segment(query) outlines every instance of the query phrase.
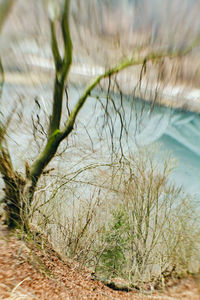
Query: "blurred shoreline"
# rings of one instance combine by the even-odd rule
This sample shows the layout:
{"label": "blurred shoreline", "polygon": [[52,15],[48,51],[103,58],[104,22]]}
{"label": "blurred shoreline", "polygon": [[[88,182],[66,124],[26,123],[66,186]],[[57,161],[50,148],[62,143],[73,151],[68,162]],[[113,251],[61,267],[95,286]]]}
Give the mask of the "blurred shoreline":
{"label": "blurred shoreline", "polygon": [[[130,70],[126,70],[119,74],[117,80],[120,87],[120,91],[125,95],[129,95],[141,98],[146,101],[152,102],[155,104],[196,113],[200,113],[200,89],[191,88],[183,85],[172,85],[168,84],[164,86],[162,82],[155,82],[150,84],[143,79],[139,87],[137,74]],[[53,62],[50,60],[34,57],[36,58],[30,60],[31,71],[22,72],[5,72],[5,82],[10,85],[15,84],[26,85],[38,85],[51,83],[53,82],[54,70]],[[70,78],[69,80],[70,84],[80,86],[81,88],[86,85],[98,76],[104,73],[106,69],[101,66],[98,66],[86,64],[73,64],[71,68]],[[106,91],[108,83],[108,80],[103,80],[101,85]],[[118,89],[114,88],[113,91],[119,93]]]}
{"label": "blurred shoreline", "polygon": [[[150,53],[169,49],[173,50],[185,48],[192,42],[199,32],[199,22],[198,13],[200,6],[193,0],[186,0],[184,5],[180,0],[173,1],[173,5],[166,1],[148,0],[134,1],[104,1],[98,2],[83,1],[76,5],[76,1],[72,2],[71,27],[71,35],[73,39],[73,63],[68,82],[82,88],[91,80],[105,71],[108,67],[113,66],[124,58],[132,56],[143,57]],[[9,15],[0,38],[0,50],[5,72],[6,82],[10,84],[33,85],[52,84],[54,79],[54,68],[50,44],[50,36],[48,16],[42,5],[41,1],[31,1],[19,0]],[[200,58],[198,49],[192,49],[190,54],[182,58],[160,60],[154,64],[147,64],[146,74],[143,74],[141,83],[139,81],[142,65],[129,68],[117,75],[117,80],[120,90],[123,94],[137,97],[157,104],[192,112],[200,113]],[[62,41],[60,31],[57,27],[57,34],[59,47],[62,55]],[[106,90],[109,82],[105,80],[101,86]],[[113,92],[120,93],[113,81]],[[120,22],[116,22],[119,18]]]}

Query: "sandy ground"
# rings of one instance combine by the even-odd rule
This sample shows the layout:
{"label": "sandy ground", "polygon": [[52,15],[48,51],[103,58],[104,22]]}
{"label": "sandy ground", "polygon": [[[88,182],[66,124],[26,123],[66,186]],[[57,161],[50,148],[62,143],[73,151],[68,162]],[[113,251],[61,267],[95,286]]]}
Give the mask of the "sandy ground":
{"label": "sandy ground", "polygon": [[49,247],[44,249],[42,244],[29,242],[28,246],[14,235],[10,236],[6,230],[1,228],[0,235],[0,299],[49,299],[110,299],[188,299],[195,300],[200,299],[200,278],[196,277],[190,277],[177,281],[172,282],[162,291],[152,291],[148,290],[142,293],[137,290],[129,292],[115,291],[109,288],[102,283],[93,279],[91,273],[87,270],[83,268],[76,262],[69,260],[64,262],[59,258],[58,254]]}

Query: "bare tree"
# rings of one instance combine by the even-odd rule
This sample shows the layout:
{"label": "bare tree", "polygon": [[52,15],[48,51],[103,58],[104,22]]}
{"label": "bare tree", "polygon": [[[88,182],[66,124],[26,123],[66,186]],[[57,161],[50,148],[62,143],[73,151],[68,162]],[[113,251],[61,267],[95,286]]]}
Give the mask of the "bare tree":
{"label": "bare tree", "polygon": [[[185,55],[199,43],[200,36],[186,49],[169,51],[161,51],[154,53],[152,52],[142,57],[137,55],[126,59],[106,71],[101,75],[97,76],[85,89],[67,118],[66,119],[65,126],[61,129],[61,120],[63,101],[63,96],[65,88],[65,83],[69,75],[72,62],[72,56],[73,50],[69,19],[70,13],[70,0],[64,0],[63,2],[51,1],[46,1],[49,17],[51,37],[51,47],[54,59],[55,71],[53,95],[52,112],[49,121],[48,133],[44,147],[30,167],[26,162],[26,173],[24,177],[15,170],[12,163],[12,159],[6,141],[6,130],[11,119],[12,113],[6,124],[1,125],[0,146],[0,170],[5,186],[4,192],[5,192],[4,202],[7,215],[7,223],[10,228],[23,224],[24,228],[28,228],[28,221],[26,218],[27,212],[32,202],[38,181],[42,175],[46,167],[53,158],[56,153],[59,146],[63,140],[67,139],[73,130],[76,121],[80,111],[84,105],[93,90],[106,78],[110,78],[125,69],[131,66],[142,65],[144,70],[146,63],[150,61],[153,62],[166,57],[171,58]],[[56,28],[58,26],[60,27],[64,48],[63,55],[61,55]],[[61,12],[57,13],[54,3]],[[13,1],[5,1],[6,4],[11,3]],[[6,16],[8,9],[4,15]],[[3,67],[2,72],[3,75]]]}

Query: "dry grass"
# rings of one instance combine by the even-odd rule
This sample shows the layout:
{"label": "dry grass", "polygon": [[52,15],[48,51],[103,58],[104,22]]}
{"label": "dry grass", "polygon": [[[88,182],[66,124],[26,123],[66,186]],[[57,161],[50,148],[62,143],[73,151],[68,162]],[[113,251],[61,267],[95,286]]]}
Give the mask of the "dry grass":
{"label": "dry grass", "polygon": [[169,175],[173,168],[168,159],[162,167],[156,163],[151,151],[146,150],[130,159],[122,161],[106,168],[90,169],[88,174],[82,174],[73,181],[66,178],[62,188],[56,188],[56,194],[52,191],[53,197],[49,198],[50,202],[40,208],[40,214],[36,214],[43,232],[47,234],[57,250],[65,257],[70,257],[77,260],[90,268],[105,278],[118,277],[124,278],[130,282],[138,282],[153,281],[155,285],[159,281],[164,283],[167,278],[175,276],[182,276],[188,272],[197,272],[200,260],[199,253],[199,236],[200,231],[198,217],[192,204],[193,199],[182,196],[181,191],[168,182]]}

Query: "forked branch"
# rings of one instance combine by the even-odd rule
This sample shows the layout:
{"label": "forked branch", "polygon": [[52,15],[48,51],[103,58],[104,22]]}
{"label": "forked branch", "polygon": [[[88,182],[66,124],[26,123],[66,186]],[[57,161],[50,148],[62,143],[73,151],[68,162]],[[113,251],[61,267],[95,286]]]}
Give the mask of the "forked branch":
{"label": "forked branch", "polygon": [[[64,129],[61,131],[57,125],[54,130],[48,139],[46,147],[37,160],[36,160],[31,169],[31,176],[37,181],[46,166],[50,161],[56,152],[59,145],[62,141],[64,139],[70,134],[73,129],[75,122],[79,112],[92,92],[102,80],[108,78],[129,67],[143,64],[151,61],[152,62],[159,60],[163,58],[167,58],[173,59],[174,57],[183,56],[190,52],[190,51],[200,43],[200,37],[199,35],[191,45],[187,49],[183,50],[178,50],[170,52],[168,51],[162,51],[155,53],[151,53],[145,57],[139,58],[135,58],[133,57],[125,60],[96,78],[92,82],[85,90],[72,111],[71,112],[68,118]],[[60,87],[60,101],[62,101],[61,94],[63,95],[64,86]],[[71,63],[70,58],[71,54],[69,54],[69,65],[66,67],[69,68]],[[69,41],[69,44],[66,48],[67,50],[69,45],[72,52],[72,47]],[[64,34],[68,35],[69,26],[67,30]],[[56,97],[53,102],[56,106]],[[69,37],[68,38],[65,36],[67,42]],[[61,108],[60,110],[60,118],[61,116]],[[67,0],[64,3],[69,3]],[[68,21],[66,24],[68,27]],[[64,84],[64,81],[61,82]]]}
{"label": "forked branch", "polygon": [[59,49],[56,34],[56,20],[50,20],[51,34],[51,44],[55,67],[56,71],[54,85],[53,106],[52,115],[50,120],[49,133],[49,138],[57,129],[59,131],[61,118],[64,87],[65,81],[68,75],[72,61],[72,44],[69,25],[69,10],[70,0],[65,0],[64,5],[62,12],[60,26],[61,26],[62,36],[64,44],[64,54],[62,59]]}

